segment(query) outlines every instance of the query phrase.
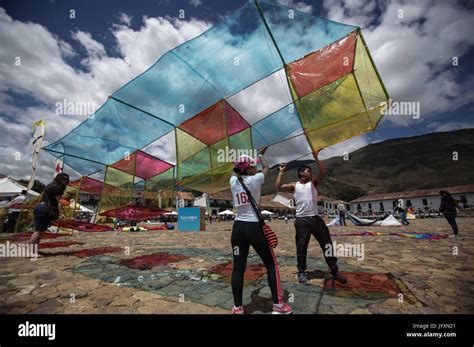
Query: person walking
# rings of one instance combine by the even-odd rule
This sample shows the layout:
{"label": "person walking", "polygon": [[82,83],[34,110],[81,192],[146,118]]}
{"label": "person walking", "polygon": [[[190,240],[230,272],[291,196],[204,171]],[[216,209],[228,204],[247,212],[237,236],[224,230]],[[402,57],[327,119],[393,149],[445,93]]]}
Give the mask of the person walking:
{"label": "person walking", "polygon": [[441,197],[441,202],[439,210],[444,216],[450,225],[453,231],[453,235],[449,237],[454,238],[458,236],[458,226],[456,222],[456,218],[458,210],[457,209],[456,204],[453,198],[449,192],[442,189],[439,193]]}

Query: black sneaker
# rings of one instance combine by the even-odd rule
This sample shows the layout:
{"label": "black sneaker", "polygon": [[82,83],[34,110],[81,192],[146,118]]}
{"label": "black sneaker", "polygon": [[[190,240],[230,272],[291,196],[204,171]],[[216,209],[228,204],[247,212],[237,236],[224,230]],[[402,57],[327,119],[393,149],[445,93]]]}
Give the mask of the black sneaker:
{"label": "black sneaker", "polygon": [[334,280],[336,280],[343,284],[346,284],[347,282],[347,278],[344,276],[339,272],[336,272],[332,274]]}
{"label": "black sneaker", "polygon": [[303,284],[308,282],[308,280],[305,274],[306,273],[299,273],[298,276],[298,283],[299,283]]}

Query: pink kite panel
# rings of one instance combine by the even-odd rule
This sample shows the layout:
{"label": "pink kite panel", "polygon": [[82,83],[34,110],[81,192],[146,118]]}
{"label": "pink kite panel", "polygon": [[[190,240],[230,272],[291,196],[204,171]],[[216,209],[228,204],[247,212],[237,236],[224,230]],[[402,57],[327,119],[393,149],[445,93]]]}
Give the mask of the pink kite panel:
{"label": "pink kite panel", "polygon": [[239,113],[226,102],[225,103],[225,112],[227,116],[227,127],[228,135],[230,136],[239,132],[249,127],[249,125],[242,117]]}
{"label": "pink kite panel", "polygon": [[93,179],[89,177],[83,177],[81,183],[81,179],[69,183],[69,186],[75,187],[79,187],[81,191],[83,191],[95,194],[101,194],[103,183],[95,179]]}
{"label": "pink kite panel", "polygon": [[225,121],[224,116],[225,109],[223,108],[222,101],[217,102],[195,116],[179,125],[179,128],[187,132],[207,145],[211,145],[218,142],[226,137]]}
{"label": "pink kite panel", "polygon": [[137,161],[136,176],[146,179],[150,178],[159,174],[163,172],[172,167],[172,165],[166,162],[156,158],[144,152],[140,151],[137,157]]}
{"label": "pink kite panel", "polygon": [[169,169],[172,165],[151,155],[141,151],[139,151],[132,154],[127,158],[125,158],[116,163],[111,166],[131,175],[136,174],[134,175],[143,179],[147,179],[157,175]]}

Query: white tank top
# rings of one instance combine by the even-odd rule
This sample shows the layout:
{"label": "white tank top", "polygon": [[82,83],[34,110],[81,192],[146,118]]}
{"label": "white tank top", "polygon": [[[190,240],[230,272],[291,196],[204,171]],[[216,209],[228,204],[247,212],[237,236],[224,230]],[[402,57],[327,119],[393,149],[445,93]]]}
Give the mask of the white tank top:
{"label": "white tank top", "polygon": [[296,207],[296,217],[309,217],[318,215],[317,200],[317,190],[314,185],[312,181],[303,184],[298,181],[295,186],[294,194],[294,198]]}

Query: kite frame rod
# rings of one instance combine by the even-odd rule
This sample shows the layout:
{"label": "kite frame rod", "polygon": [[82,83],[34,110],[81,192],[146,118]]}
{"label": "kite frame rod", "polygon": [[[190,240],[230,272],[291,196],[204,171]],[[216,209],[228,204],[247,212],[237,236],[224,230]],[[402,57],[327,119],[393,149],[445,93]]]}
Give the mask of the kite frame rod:
{"label": "kite frame rod", "polygon": [[[299,107],[298,99],[295,99],[295,98],[292,91],[293,89],[292,85],[291,85],[287,71],[287,65],[272,33],[264,16],[262,12],[259,4],[259,0],[255,0],[255,5],[263,22],[266,29],[276,49],[282,62],[285,75],[289,92],[294,105],[295,105],[297,112],[300,112]],[[300,117],[298,113],[297,116],[298,114],[298,119],[303,130],[306,135],[306,131],[304,128]],[[311,143],[310,146],[312,148]]]}
{"label": "kite frame rod", "polygon": [[166,123],[174,128],[176,128],[176,126],[168,121],[152,114],[153,113],[148,112],[130,104],[126,102],[116,98],[114,96],[110,95],[108,98],[121,103],[127,106],[146,114],[150,116]]}
{"label": "kite frame rod", "polygon": [[[59,154],[63,156],[68,156],[83,160],[91,162],[105,166],[107,166],[108,165],[97,161],[85,158],[75,155],[56,151],[51,149],[41,148],[43,150],[54,153]],[[102,170],[98,170],[98,171],[90,174],[93,174]]]}
{"label": "kite frame rod", "polygon": [[370,59],[373,66],[376,74],[379,79],[379,80],[387,98],[388,99],[390,99],[389,95],[385,87],[383,80],[382,80],[376,65],[375,64],[369,49],[365,41],[364,37],[360,28],[358,28],[359,35],[366,50],[369,58]]}
{"label": "kite frame rod", "polygon": [[259,2],[259,0],[255,0],[255,4],[260,16],[269,35],[278,53],[280,58],[282,61],[284,68],[286,65],[286,63],[280,50],[279,47],[276,42],[263,14],[260,7]]}

